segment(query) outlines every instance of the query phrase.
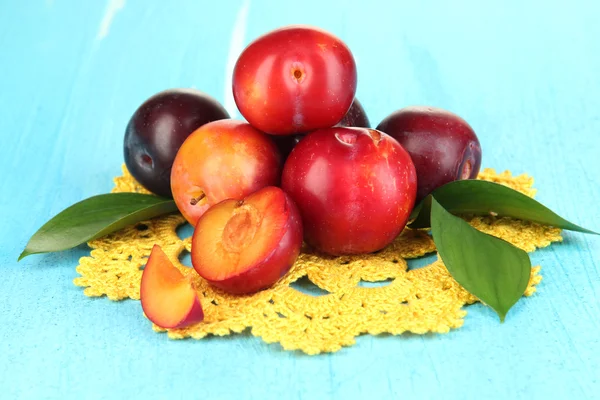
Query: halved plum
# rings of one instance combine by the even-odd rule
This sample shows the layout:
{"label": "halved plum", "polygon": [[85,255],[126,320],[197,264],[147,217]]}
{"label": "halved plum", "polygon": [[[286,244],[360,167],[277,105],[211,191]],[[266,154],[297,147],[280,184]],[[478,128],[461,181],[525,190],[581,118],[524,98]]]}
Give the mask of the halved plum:
{"label": "halved plum", "polygon": [[299,210],[289,196],[279,188],[270,186],[262,189],[248,196],[242,201],[231,199],[222,201],[208,209],[198,221],[193,235],[191,256],[193,265],[198,274],[216,287],[233,294],[246,294],[256,292],[271,286],[279,280],[293,265],[300,252],[303,233]]}

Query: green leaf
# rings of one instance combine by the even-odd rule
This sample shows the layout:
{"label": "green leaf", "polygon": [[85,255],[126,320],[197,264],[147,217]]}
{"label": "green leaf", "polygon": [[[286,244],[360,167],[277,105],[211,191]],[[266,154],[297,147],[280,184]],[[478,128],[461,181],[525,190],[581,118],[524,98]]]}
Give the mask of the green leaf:
{"label": "green leaf", "polygon": [[88,198],[69,207],[61,212],[45,224],[32,236],[23,252],[19,255],[19,260],[29,255],[34,254],[66,250],[116,231],[129,225],[178,210],[173,200],[146,194],[132,193],[109,193]]}
{"label": "green leaf", "polygon": [[430,195],[426,197],[422,201],[415,206],[409,218],[410,221],[412,221],[409,225],[409,227],[414,229],[430,227],[430,222],[431,202],[432,196]]}
{"label": "green leaf", "polygon": [[[535,200],[519,192],[501,184],[480,180],[458,180],[437,188],[431,195],[450,213],[455,214],[489,215],[493,213],[501,216],[530,221],[563,229],[585,233],[593,234],[597,233],[579,226],[568,221],[558,215],[551,210]],[[426,228],[431,225],[430,220],[431,201],[426,199],[415,208],[419,215],[412,215],[416,219],[408,226],[412,228]]]}
{"label": "green leaf", "polygon": [[434,196],[432,200],[431,217],[431,230],[434,242],[441,258],[450,273],[457,282],[469,292],[494,309],[503,322],[508,311],[522,296],[528,285],[531,272],[531,264],[528,254],[524,251],[503,240],[479,231],[471,226],[461,218],[454,216],[444,209]]}

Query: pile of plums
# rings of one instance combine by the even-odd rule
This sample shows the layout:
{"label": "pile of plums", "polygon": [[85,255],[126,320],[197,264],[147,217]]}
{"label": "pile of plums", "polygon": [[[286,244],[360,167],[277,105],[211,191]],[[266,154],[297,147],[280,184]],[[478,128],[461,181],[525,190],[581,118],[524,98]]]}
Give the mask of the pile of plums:
{"label": "pile of plums", "polygon": [[394,112],[372,129],[362,104],[355,98],[358,71],[351,51],[340,39],[323,30],[305,26],[288,26],[263,35],[247,46],[238,59],[233,72],[233,94],[238,109],[247,122],[230,118],[227,112],[215,99],[200,91],[177,89],[164,91],[150,98],[137,109],[127,126],[124,148],[126,165],[134,178],[150,191],[161,196],[172,196],[183,216],[195,227],[192,240],[192,263],[198,274],[215,286],[230,293],[245,294],[269,287],[288,271],[298,256],[303,241],[317,251],[332,255],[371,253],[380,250],[392,242],[404,228],[414,205],[438,187],[453,180],[475,178],[480,169],[481,149],[475,133],[466,121],[451,112],[431,107],[407,107]]}

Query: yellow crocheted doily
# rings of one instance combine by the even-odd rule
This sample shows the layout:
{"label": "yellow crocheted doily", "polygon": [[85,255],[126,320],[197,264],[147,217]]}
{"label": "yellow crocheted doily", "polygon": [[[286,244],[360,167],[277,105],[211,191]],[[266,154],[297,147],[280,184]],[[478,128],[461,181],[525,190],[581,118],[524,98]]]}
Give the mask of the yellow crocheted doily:
{"label": "yellow crocheted doily", "polygon": [[[190,327],[168,330],[168,337],[175,339],[190,337],[200,339],[210,334],[225,335],[251,328],[251,333],[269,343],[279,342],[285,350],[300,350],[309,354],[337,351],[355,343],[355,337],[366,333],[376,335],[385,332],[398,335],[408,331],[419,334],[430,332],[447,333],[450,329],[462,326],[465,315],[464,305],[478,301],[456,283],[440,260],[421,268],[409,270],[406,260],[435,252],[435,246],[427,232],[407,229],[389,246],[380,252],[364,256],[326,257],[304,250],[288,274],[271,288],[249,296],[229,295],[210,286],[189,267],[180,263],[180,256],[191,247],[190,238],[181,239],[175,230],[186,223],[182,215],[174,214],[144,222],[88,243],[92,250],[90,256],[81,258],[77,271],[81,276],[73,280],[76,285],[85,287],[84,294],[91,297],[106,295],[110,300],[139,299],[142,270],[154,244],[159,244],[171,260],[185,274],[192,274],[205,312],[205,321]],[[470,219],[470,223],[479,230],[500,237],[529,252],[562,239],[559,229],[511,219],[489,216]],[[533,197],[533,179],[525,175],[513,176],[508,172],[498,174],[492,169],[481,171],[479,178],[507,185]],[[114,192],[146,192],[123,167],[124,176],[116,178]],[[305,293],[294,288],[292,283],[299,280],[306,283],[306,279],[328,293],[318,296]],[[525,296],[530,296],[541,279],[539,266],[534,268]],[[371,282],[392,280],[387,286],[367,287],[358,284],[362,281]],[[154,325],[155,331],[164,331]]]}

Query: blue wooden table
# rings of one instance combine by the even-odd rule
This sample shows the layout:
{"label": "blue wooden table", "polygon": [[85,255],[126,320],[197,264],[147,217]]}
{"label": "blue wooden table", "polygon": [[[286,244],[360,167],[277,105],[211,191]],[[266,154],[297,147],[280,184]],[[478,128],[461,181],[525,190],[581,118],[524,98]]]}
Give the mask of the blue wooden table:
{"label": "blue wooden table", "polygon": [[350,46],[357,60],[359,75],[358,95],[374,125],[392,110],[411,104],[428,104],[450,109],[468,120],[481,138],[485,166],[534,176],[539,200],[563,216],[592,229],[600,230],[600,46],[600,7],[596,1],[514,0],[397,1],[305,0],[299,2],[256,0],[191,1],[131,0],[24,0],[0,2],[0,224],[0,316],[0,397],[4,399],[200,398],[215,399],[487,398],[600,398],[600,238],[565,232],[565,242],[531,254],[534,265],[542,265],[543,281],[534,297],[520,301],[502,325],[491,310],[481,305],[469,306],[464,327],[446,335],[360,336],[356,345],[334,354],[311,357],[282,350],[248,334],[201,340],[172,341],[152,331],[137,301],[111,302],[105,298],[89,299],[72,282],[79,257],[87,255],[87,247],[15,261],[29,238],[48,218],[83,198],[109,191],[123,161],[122,144],[126,122],[140,103],[155,92],[172,87],[196,87],[217,97],[237,117],[229,83],[233,62],[245,44],[263,32],[292,22],[317,25],[339,35]]}

